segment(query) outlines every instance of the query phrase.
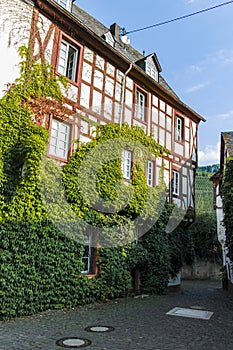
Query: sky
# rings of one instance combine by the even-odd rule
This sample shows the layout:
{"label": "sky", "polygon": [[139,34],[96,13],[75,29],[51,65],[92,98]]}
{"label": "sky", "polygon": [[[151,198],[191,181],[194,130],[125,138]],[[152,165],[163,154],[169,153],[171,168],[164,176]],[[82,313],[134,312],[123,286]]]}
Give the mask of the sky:
{"label": "sky", "polygon": [[[207,12],[165,25],[134,33],[128,35],[131,45],[141,52],[145,51],[146,55],[156,52],[162,69],[162,75],[184,103],[188,105],[206,119],[206,123],[200,122],[199,127],[199,166],[204,165],[219,163],[220,133],[224,131],[233,131],[233,40],[232,36],[233,30],[233,2],[229,4]],[[178,17],[221,4],[227,1],[211,0],[146,0],[142,1],[134,0],[119,0],[115,1],[103,0],[76,0],[75,3],[108,27],[115,22],[128,31],[134,30]]]}

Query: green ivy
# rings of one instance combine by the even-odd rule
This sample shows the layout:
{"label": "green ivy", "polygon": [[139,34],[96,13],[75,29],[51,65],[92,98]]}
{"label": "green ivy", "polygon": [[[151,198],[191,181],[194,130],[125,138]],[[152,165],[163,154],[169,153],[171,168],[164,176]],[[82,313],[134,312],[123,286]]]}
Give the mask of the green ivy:
{"label": "green ivy", "polygon": [[[67,199],[75,213],[86,222],[97,227],[108,227],[127,220],[129,224],[139,215],[143,215],[153,218],[158,214],[160,201],[160,195],[166,193],[166,187],[162,179],[157,189],[146,185],[145,169],[147,157],[160,157],[168,152],[165,148],[155,142],[153,138],[146,135],[142,129],[136,126],[131,127],[127,124],[120,125],[111,123],[103,126],[97,126],[96,135],[95,139],[88,143],[80,145],[64,167],[63,170],[63,182]],[[124,184],[121,168],[121,158],[122,152],[126,145],[134,151],[133,179]],[[103,204],[108,213],[106,216],[95,207],[96,203]]]}
{"label": "green ivy", "polygon": [[[145,291],[160,292],[166,286],[167,276],[168,243],[163,224],[154,226],[140,245],[135,248],[130,244],[117,248],[100,248],[98,261],[99,275],[91,279],[81,274],[83,267],[82,262],[83,246],[72,237],[73,221],[69,228],[71,236],[65,234],[62,226],[57,226],[44,202],[43,191],[48,195],[55,220],[64,220],[66,213],[63,207],[58,204],[65,199],[69,204],[69,210],[86,223],[102,228],[107,235],[112,233],[116,227],[128,227],[129,235],[134,218],[139,215],[152,218],[160,212],[161,195],[164,196],[165,186],[162,180],[158,189],[150,188],[146,185],[145,170],[145,160],[152,156],[159,157],[169,152],[157,143],[152,137],[147,136],[141,128],[112,124],[97,127],[95,138],[85,145],[80,145],[67,164],[60,172],[53,161],[42,163],[48,140],[48,131],[32,123],[33,111],[29,108],[31,99],[40,101],[40,97],[63,101],[60,84],[68,85],[63,78],[56,77],[53,67],[43,62],[39,63],[35,62],[26,48],[22,47],[19,52],[22,58],[20,76],[0,101],[0,237],[1,245],[0,252],[1,306],[0,317],[4,319],[32,314],[51,308],[63,308],[89,303],[95,300],[125,296],[132,284],[131,269],[138,265],[142,266],[142,285]],[[117,150],[118,154],[100,167],[92,179],[79,170],[88,154],[110,140],[118,144]],[[133,178],[128,185],[124,184],[120,164],[121,152],[125,145],[126,139],[129,147],[135,144],[142,145],[134,150],[135,165]],[[96,192],[110,211],[108,215],[94,209],[92,204],[96,200]],[[96,190],[95,194],[88,192],[88,187],[94,183]],[[107,146],[104,156],[110,156]],[[84,188],[80,189],[80,180],[83,180]],[[62,183],[64,190],[57,191]],[[95,167],[96,163],[91,160],[90,165]],[[82,225],[77,229],[83,234]],[[83,197],[84,189],[89,196]]]}
{"label": "green ivy", "polygon": [[224,179],[222,189],[223,202],[224,220],[224,225],[226,229],[226,245],[228,248],[228,255],[232,262],[233,260],[233,233],[232,229],[233,225],[233,175],[233,160],[228,158],[226,163],[224,175]]}

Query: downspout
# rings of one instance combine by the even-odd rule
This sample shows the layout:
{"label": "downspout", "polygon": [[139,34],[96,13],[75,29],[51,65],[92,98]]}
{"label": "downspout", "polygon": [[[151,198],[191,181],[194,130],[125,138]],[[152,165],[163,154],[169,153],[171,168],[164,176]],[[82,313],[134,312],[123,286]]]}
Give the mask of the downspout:
{"label": "downspout", "polygon": [[120,103],[119,110],[119,125],[122,126],[123,112],[123,105],[125,97],[125,92],[126,78],[129,73],[131,70],[133,66],[133,63],[131,62],[129,67],[122,78],[121,85]]}

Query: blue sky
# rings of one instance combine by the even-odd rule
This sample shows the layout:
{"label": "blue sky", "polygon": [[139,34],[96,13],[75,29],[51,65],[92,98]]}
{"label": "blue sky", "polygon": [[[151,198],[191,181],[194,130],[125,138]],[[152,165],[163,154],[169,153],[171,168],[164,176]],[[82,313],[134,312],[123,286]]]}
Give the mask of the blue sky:
{"label": "blue sky", "polygon": [[[129,34],[131,45],[141,52],[145,49],[146,55],[155,51],[162,67],[162,74],[167,81],[182,100],[206,119],[205,123],[201,122],[199,128],[199,165],[219,163],[219,144],[221,131],[233,130],[232,122],[233,118],[233,42],[232,38],[233,28],[233,3],[214,10],[176,22],[136,33]],[[79,0],[75,3],[108,27],[115,22],[129,31],[157,23],[224,3],[226,1],[212,0],[146,0],[142,1],[124,0],[111,1],[107,0]]]}

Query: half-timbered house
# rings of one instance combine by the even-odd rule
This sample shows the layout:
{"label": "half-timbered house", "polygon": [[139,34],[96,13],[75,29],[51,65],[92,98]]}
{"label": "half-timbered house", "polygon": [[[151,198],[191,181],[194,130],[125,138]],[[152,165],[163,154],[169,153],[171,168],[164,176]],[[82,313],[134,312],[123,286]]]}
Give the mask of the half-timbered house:
{"label": "half-timbered house", "polygon": [[[35,60],[45,60],[54,66],[57,74],[67,77],[70,85],[68,91],[64,91],[65,101],[62,105],[55,102],[52,111],[41,110],[38,101],[31,101],[31,106],[38,113],[35,122],[48,128],[50,133],[48,156],[65,164],[77,145],[71,142],[77,138],[80,142],[87,142],[92,138],[93,124],[120,123],[126,123],[139,126],[149,135],[153,136],[155,140],[170,151],[170,155],[163,158],[164,175],[169,191],[169,199],[185,210],[195,207],[194,181],[197,164],[198,124],[205,119],[180,100],[161,74],[162,69],[155,52],[145,56],[130,45],[124,36],[119,25],[115,23],[108,28],[77,6],[70,0],[18,0],[5,2],[1,0],[1,5],[4,10],[1,16],[1,59],[5,60],[1,66],[1,84],[0,89],[2,94],[7,83],[12,83],[19,73],[18,68],[19,57],[17,51],[18,47],[24,44],[30,46]],[[159,170],[162,166],[161,158],[148,162],[147,175],[147,185],[156,186],[159,180]],[[128,162],[130,155],[130,151],[126,151],[124,159]],[[130,179],[130,171],[125,170],[123,176]],[[86,117],[81,118],[80,114]]]}

